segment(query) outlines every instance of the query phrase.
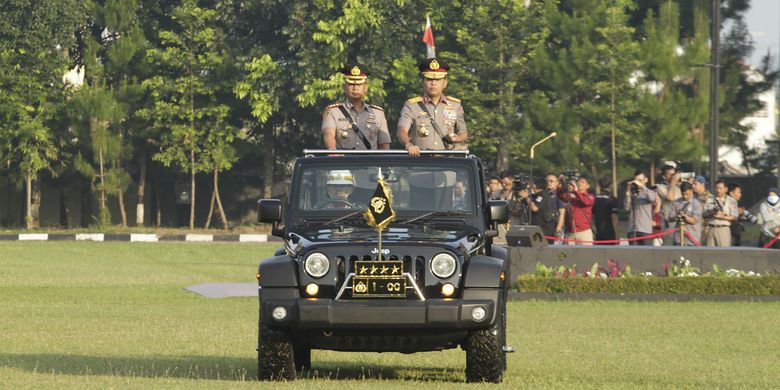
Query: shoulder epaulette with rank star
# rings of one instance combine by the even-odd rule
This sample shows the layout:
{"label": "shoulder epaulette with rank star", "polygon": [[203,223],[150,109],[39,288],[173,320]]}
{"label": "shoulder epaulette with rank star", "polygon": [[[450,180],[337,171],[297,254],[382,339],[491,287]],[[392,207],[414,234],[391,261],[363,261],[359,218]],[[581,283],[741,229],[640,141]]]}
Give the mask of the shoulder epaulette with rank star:
{"label": "shoulder epaulette with rank star", "polygon": [[419,96],[407,100],[408,103],[417,103],[422,101],[423,99],[423,98]]}
{"label": "shoulder epaulette with rank star", "polygon": [[453,97],[449,96],[445,97],[449,100],[454,101],[452,102],[460,103],[461,101],[460,99]]}
{"label": "shoulder epaulette with rank star", "polygon": [[338,103],[331,104],[327,106],[326,106],[323,112],[323,118],[325,118],[328,114],[328,113],[331,108],[335,108],[339,107],[343,105],[344,104],[340,102]]}
{"label": "shoulder epaulette with rank star", "polygon": [[383,111],[384,111],[383,107],[377,105],[371,104],[367,104],[371,107],[378,110]]}

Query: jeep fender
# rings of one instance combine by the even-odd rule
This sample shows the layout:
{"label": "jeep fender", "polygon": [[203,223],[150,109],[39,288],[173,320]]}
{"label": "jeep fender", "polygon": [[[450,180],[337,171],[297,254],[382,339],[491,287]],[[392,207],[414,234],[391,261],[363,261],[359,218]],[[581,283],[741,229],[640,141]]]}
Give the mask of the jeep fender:
{"label": "jeep fender", "polygon": [[284,255],[282,256],[275,256],[264,260],[259,264],[260,281],[259,285],[262,287],[298,287],[298,269],[296,261],[288,256]]}
{"label": "jeep fender", "polygon": [[505,261],[494,257],[482,256],[478,255],[471,258],[464,264],[464,269],[465,279],[463,284],[464,288],[498,288],[502,287],[500,275],[504,268]]}
{"label": "jeep fender", "polygon": [[493,244],[491,248],[491,256],[499,259],[506,260],[507,260],[508,254],[507,249],[506,247],[501,245]]}

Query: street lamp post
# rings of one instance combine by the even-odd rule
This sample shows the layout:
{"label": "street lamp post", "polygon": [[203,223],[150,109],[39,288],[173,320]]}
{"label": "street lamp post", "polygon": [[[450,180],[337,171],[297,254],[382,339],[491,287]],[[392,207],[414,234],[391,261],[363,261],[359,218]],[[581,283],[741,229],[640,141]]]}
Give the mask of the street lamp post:
{"label": "street lamp post", "polygon": [[[553,132],[549,134],[549,135],[532,145],[530,149],[530,158],[529,181],[529,185],[532,187],[528,190],[531,192],[533,188],[534,183],[533,178],[533,173],[534,151],[537,146],[546,141],[556,136],[557,136],[557,132]],[[527,223],[530,225],[533,211],[529,206],[529,219]]]}
{"label": "street lamp post", "polygon": [[719,87],[720,69],[719,58],[720,36],[720,25],[721,21],[720,14],[720,0],[711,0],[711,55],[710,68],[711,72],[710,89],[710,154],[709,168],[710,172],[710,182],[714,194],[714,184],[718,179],[718,145],[719,141],[718,137],[719,133]]}

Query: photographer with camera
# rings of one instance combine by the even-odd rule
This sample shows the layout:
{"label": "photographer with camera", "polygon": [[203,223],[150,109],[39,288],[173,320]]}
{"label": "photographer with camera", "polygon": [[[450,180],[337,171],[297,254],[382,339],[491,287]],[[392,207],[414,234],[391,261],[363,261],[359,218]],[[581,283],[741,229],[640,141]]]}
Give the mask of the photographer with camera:
{"label": "photographer with camera", "polygon": [[[647,171],[640,169],[635,171],[633,179],[627,185],[624,202],[625,209],[629,210],[628,231],[627,238],[635,238],[647,236],[652,232],[653,224],[653,220],[654,204],[657,198],[657,194],[646,186],[648,179]],[[632,245],[647,245],[647,240],[637,240],[629,242]]]}
{"label": "photographer with camera", "polygon": [[[564,225],[565,209],[565,205],[558,195],[560,191],[558,177],[551,174],[546,176],[545,183],[546,185],[544,189],[536,194],[532,203],[535,205],[532,216],[532,225],[540,226],[546,236],[552,236],[561,237]],[[548,240],[550,244],[554,244],[554,240]]]}
{"label": "photographer with camera", "polygon": [[738,210],[738,215],[737,219],[731,223],[731,246],[741,246],[741,234],[746,230],[742,223],[745,222],[753,224],[757,224],[758,217],[754,215],[748,210],[743,207],[739,207],[739,203],[742,197],[742,193],[740,185],[736,183],[728,183],[728,195],[737,202]]}
{"label": "photographer with camera", "polygon": [[[657,184],[655,189],[661,202],[662,225],[658,227],[665,232],[670,226],[669,216],[671,204],[680,198],[680,175],[677,170],[677,163],[673,161],[666,161],[661,168],[661,182]],[[656,239],[668,245],[671,241],[664,237]]]}
{"label": "photographer with camera", "polygon": [[[694,243],[686,234],[685,239],[685,245],[695,245],[700,240],[701,230],[701,224],[703,208],[702,204],[694,197],[693,185],[689,182],[683,182],[680,186],[681,196],[670,205],[668,221],[674,224],[678,229],[681,227],[691,235],[695,241]],[[678,232],[673,235],[673,239],[674,245],[681,245],[681,234]]]}
{"label": "photographer with camera", "polygon": [[502,190],[498,195],[498,199],[506,200],[509,204],[510,218],[510,225],[525,225],[529,223],[531,211],[538,212],[538,208],[531,200],[528,181],[524,177],[517,178],[508,172],[502,172],[501,177]]}
{"label": "photographer with camera", "polygon": [[592,209],[595,202],[595,196],[588,191],[590,187],[588,180],[584,177],[575,178],[570,176],[567,179],[567,190],[565,197],[569,205],[566,215],[566,224],[567,238],[580,241],[588,241],[586,242],[575,242],[576,245],[593,245],[593,232],[591,228],[592,215]]}
{"label": "photographer with camera", "polygon": [[736,201],[727,194],[727,184],[722,180],[715,181],[715,196],[709,199],[704,206],[704,216],[707,220],[707,224],[708,232],[706,242],[707,246],[731,246],[731,223],[736,220],[739,212]]}

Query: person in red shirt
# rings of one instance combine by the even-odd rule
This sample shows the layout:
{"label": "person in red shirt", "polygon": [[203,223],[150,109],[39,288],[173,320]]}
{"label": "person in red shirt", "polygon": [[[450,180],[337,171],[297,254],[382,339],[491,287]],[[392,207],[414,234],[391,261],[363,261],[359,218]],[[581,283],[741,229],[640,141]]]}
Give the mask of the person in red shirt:
{"label": "person in red shirt", "polygon": [[569,208],[566,214],[566,222],[567,238],[585,242],[579,242],[573,243],[579,245],[592,245],[593,237],[593,233],[591,228],[592,214],[592,208],[595,202],[595,196],[588,191],[590,187],[587,178],[581,177],[575,181],[567,184],[567,192],[565,196],[569,204]]}

